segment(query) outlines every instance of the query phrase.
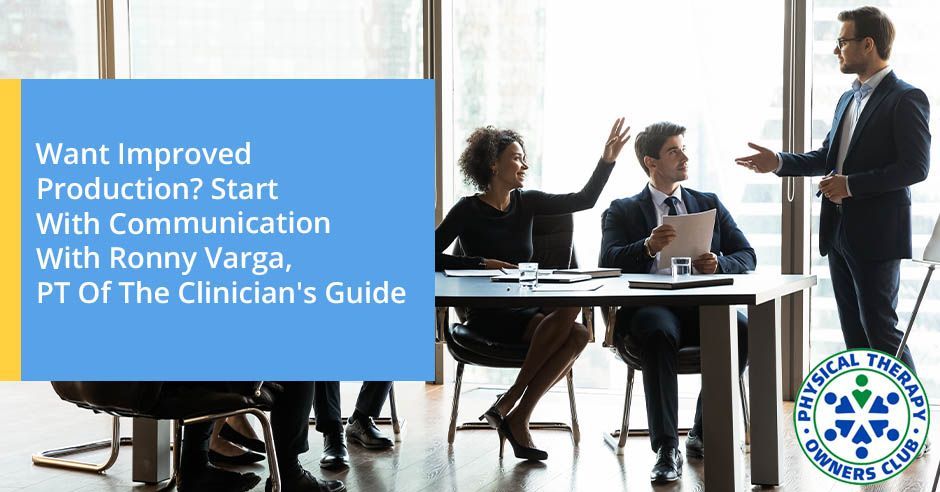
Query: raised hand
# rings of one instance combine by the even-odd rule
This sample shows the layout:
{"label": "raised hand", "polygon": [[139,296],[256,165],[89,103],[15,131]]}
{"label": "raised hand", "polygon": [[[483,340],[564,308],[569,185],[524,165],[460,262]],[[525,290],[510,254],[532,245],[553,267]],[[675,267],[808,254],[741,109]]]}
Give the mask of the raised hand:
{"label": "raised hand", "polygon": [[625,120],[624,116],[617,119],[612,127],[602,155],[602,160],[609,163],[615,162],[621,150],[631,137],[629,133],[630,127],[623,128]]}
{"label": "raised hand", "polygon": [[755,154],[744,157],[736,158],[735,162],[740,165],[758,173],[765,173],[775,171],[779,165],[777,154],[769,149],[763,147],[750,142],[747,145],[758,152]]}

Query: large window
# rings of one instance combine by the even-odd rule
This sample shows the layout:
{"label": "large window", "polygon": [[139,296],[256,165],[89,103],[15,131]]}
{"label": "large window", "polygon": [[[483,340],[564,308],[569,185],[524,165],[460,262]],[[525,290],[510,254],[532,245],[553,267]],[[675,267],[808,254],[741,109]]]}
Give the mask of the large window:
{"label": "large window", "polygon": [[98,77],[96,0],[0,0],[0,78],[93,78]]}
{"label": "large window", "polygon": [[[576,191],[585,183],[600,155],[612,121],[625,114],[635,134],[648,124],[667,119],[688,127],[685,139],[690,155],[690,188],[717,193],[757,251],[760,272],[780,272],[781,180],[747,172],[734,164],[733,158],[747,152],[747,140],[779,149],[781,142],[782,95],[783,6],[775,2],[734,1],[730,2],[628,2],[605,0],[586,3],[537,0],[511,2],[489,1],[453,2],[453,121],[454,155],[444,157],[454,178],[445,193],[445,212],[458,197],[474,192],[463,183],[455,162],[472,128],[485,125],[514,128],[525,136],[531,170],[525,186],[552,192]],[[581,265],[596,265],[601,235],[600,216],[611,200],[639,193],[648,181],[633,153],[632,141],[622,153],[612,177],[595,209],[575,214],[575,249]],[[624,365],[594,343],[577,363],[578,386],[622,388]],[[515,376],[509,370],[482,377],[508,382]]]}
{"label": "large window", "polygon": [[131,76],[137,78],[195,78],[214,77],[237,78],[293,77],[354,78],[420,78],[422,74],[422,0],[312,0],[281,2],[264,2],[253,0],[130,0],[130,30]]}
{"label": "large window", "polygon": [[[883,9],[895,24],[897,34],[889,62],[899,77],[925,91],[933,110],[929,127],[935,130],[939,121],[937,109],[940,105],[940,67],[930,61],[935,57],[935,47],[940,45],[940,33],[924,20],[940,17],[940,4],[929,0],[873,1],[867,3]],[[854,76],[840,73],[833,50],[842,24],[837,20],[838,12],[859,7],[858,2],[843,0],[817,0],[814,5],[813,76],[813,145],[818,148],[828,131],[839,95],[849,89]],[[813,199],[813,223],[812,272],[819,277],[818,287],[813,290],[811,316],[811,343],[813,364],[844,347],[827,260],[818,255],[819,200]],[[930,349],[940,344],[940,282],[935,281],[928,290],[920,310],[910,343],[919,375],[937,374],[940,369],[940,354]],[[935,168],[926,181],[912,187],[913,234],[914,258],[920,258],[940,211],[940,179]],[[924,265],[904,260],[901,266],[901,283],[898,310],[900,328],[905,329],[926,272]],[[922,381],[932,395],[940,391],[940,380],[926,376]],[[933,156],[938,146],[933,144]]]}

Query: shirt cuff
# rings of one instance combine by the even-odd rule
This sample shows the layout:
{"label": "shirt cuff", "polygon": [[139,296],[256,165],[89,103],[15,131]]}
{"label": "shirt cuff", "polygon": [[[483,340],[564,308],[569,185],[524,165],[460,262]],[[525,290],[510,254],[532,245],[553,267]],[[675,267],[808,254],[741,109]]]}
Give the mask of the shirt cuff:
{"label": "shirt cuff", "polygon": [[853,196],[849,185],[849,181],[850,181],[848,176],[846,176],[846,189],[847,197],[851,197]]}
{"label": "shirt cuff", "polygon": [[778,153],[777,156],[778,161],[778,165],[774,172],[776,174],[780,172],[782,167],[782,157],[780,153]]}

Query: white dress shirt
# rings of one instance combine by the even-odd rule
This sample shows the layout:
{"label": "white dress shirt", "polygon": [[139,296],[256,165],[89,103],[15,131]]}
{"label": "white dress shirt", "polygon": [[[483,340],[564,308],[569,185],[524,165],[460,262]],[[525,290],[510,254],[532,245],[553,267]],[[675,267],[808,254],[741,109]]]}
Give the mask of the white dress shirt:
{"label": "white dress shirt", "polygon": [[[688,214],[687,209],[682,199],[682,189],[681,185],[677,187],[671,195],[667,195],[654,187],[649,183],[648,187],[651,194],[651,200],[654,207],[657,212],[657,227],[662,224],[662,216],[669,215],[669,207],[665,202],[667,198],[671,196],[677,198],[676,208],[679,215]],[[660,253],[656,253],[656,257],[650,270],[650,273],[671,274],[671,267],[661,269],[657,269]]]}

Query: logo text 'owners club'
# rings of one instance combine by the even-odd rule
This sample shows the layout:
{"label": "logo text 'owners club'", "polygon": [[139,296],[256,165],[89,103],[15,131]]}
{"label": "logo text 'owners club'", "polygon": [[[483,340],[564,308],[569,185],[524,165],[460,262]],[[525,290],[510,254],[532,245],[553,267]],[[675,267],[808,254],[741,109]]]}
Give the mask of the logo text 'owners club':
{"label": "logo text 'owners club'", "polygon": [[833,478],[851,484],[869,484],[886,480],[902,472],[920,453],[926,439],[930,420],[927,397],[917,376],[898,360],[884,353],[871,350],[849,350],[831,356],[816,366],[804,381],[799,391],[794,412],[794,420],[797,437],[803,451],[818,469]]}

